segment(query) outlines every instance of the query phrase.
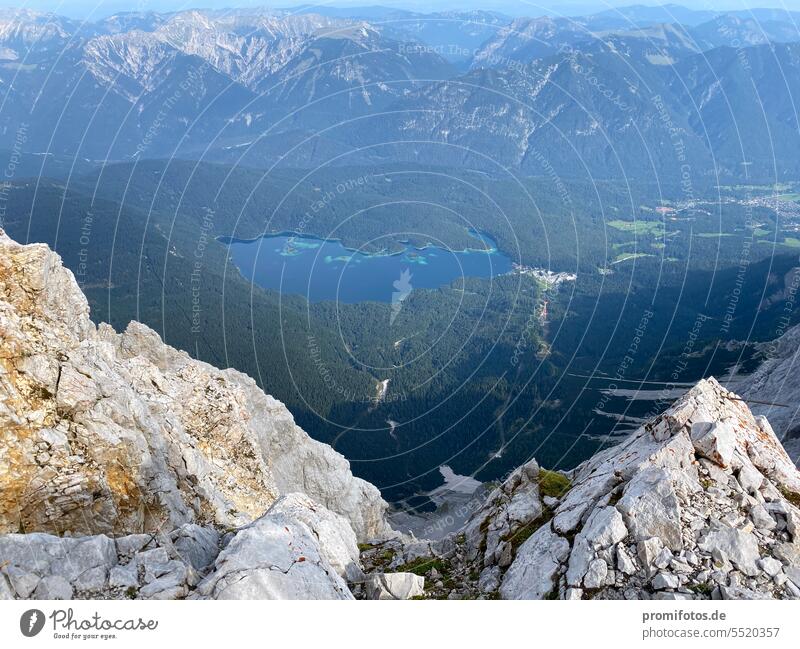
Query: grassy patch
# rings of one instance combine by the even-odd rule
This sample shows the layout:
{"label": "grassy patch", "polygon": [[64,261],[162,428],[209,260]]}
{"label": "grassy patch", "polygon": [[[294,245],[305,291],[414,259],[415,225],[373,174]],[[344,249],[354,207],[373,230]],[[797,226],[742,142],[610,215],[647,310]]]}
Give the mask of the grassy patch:
{"label": "grassy patch", "polygon": [[632,233],[638,235],[650,235],[654,236],[663,235],[663,225],[661,221],[651,221],[639,220],[633,221],[613,220],[608,222],[609,226],[620,231]]}
{"label": "grassy patch", "polygon": [[517,530],[503,536],[502,540],[511,544],[515,554],[518,548],[536,531],[551,520],[552,516],[552,511],[545,507],[543,513],[538,517]]}
{"label": "grassy patch", "polygon": [[628,241],[630,242],[613,243],[611,247],[616,252],[618,252],[625,248],[632,247],[636,246],[636,241]]}
{"label": "grassy patch", "polygon": [[714,238],[729,237],[734,235],[732,233],[710,232],[701,232],[699,233],[695,233],[695,236],[701,238]]}
{"label": "grassy patch", "polygon": [[359,552],[363,552],[371,549],[376,546],[369,543],[359,543],[357,547],[358,547]]}
{"label": "grassy patch", "polygon": [[571,482],[567,477],[560,473],[544,469],[540,469],[538,479],[540,493],[544,496],[548,496],[556,498],[562,497],[571,487]]}
{"label": "grassy patch", "polygon": [[796,507],[800,507],[800,493],[794,492],[783,487],[779,487],[782,494],[786,499],[788,501]]}
{"label": "grassy patch", "polygon": [[397,568],[397,572],[409,572],[421,576],[425,576],[430,570],[435,569],[444,576],[450,569],[449,563],[439,558],[434,558],[420,557],[412,561]]}
{"label": "grassy patch", "polygon": [[623,253],[618,255],[617,255],[611,263],[613,264],[617,264],[622,262],[631,260],[642,257],[652,257],[652,254],[644,253]]}
{"label": "grassy patch", "polygon": [[689,586],[690,590],[698,594],[705,596],[710,597],[712,592],[713,588],[709,583],[702,583]]}

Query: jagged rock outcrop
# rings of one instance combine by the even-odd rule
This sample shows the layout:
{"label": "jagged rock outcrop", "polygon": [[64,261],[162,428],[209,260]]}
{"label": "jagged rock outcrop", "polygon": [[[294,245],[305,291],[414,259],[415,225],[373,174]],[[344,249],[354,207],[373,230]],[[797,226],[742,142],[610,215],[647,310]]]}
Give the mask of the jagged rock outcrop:
{"label": "jagged rock outcrop", "polygon": [[753,414],[766,416],[788,452],[796,464],[800,463],[800,370],[800,324],[789,329],[774,341],[756,345],[766,358],[754,373],[743,377],[737,388],[744,397],[762,402],[751,404]]}
{"label": "jagged rock outcrop", "polygon": [[800,475],[764,417],[754,417],[745,402],[710,378],[699,383],[661,415],[638,429],[621,443],[599,453],[566,475],[543,470],[533,461],[521,467],[488,495],[480,508],[461,532],[436,543],[391,541],[365,551],[361,558],[374,564],[386,561],[399,571],[412,566],[418,574],[428,575],[426,597],[687,599],[799,598],[800,590]]}
{"label": "jagged rock outcrop", "polygon": [[235,531],[222,535],[215,528],[186,524],[169,533],[135,534],[114,538],[104,535],[69,538],[40,533],[0,535],[0,556],[4,557],[0,571],[0,599],[65,599],[82,598],[129,599],[353,599],[344,578],[359,578],[358,551],[353,530],[346,519],[318,505],[302,494],[290,494],[278,500],[264,516]]}
{"label": "jagged rock outcrop", "polygon": [[347,519],[360,540],[385,533],[384,504],[376,487],[352,476],[348,462],[328,446],[314,441],[298,427],[284,405],[262,392],[251,378],[232,370],[219,370],[163,344],[156,333],[135,321],[120,335],[104,324],[96,328],[89,318],[89,307],[71,272],[61,266],[60,258],[43,245],[19,245],[0,231],[0,448],[0,533],[31,532],[120,535],[175,528],[191,522],[210,527],[238,527],[260,517],[283,493],[300,492]]}

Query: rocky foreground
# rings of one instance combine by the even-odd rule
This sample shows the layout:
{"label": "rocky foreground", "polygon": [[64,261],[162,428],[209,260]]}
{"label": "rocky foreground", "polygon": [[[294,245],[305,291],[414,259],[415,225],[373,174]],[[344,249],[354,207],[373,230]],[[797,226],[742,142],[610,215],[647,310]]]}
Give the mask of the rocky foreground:
{"label": "rocky foreground", "polygon": [[501,485],[476,494],[474,512],[463,529],[435,542],[407,537],[391,530],[384,520],[385,505],[375,487],[353,477],[345,459],[298,428],[283,405],[261,392],[250,378],[231,370],[219,371],[165,345],[153,331],[135,322],[122,334],[90,322],[87,303],[72,276],[46,246],[16,244],[0,232],[0,598],[229,598],[238,599],[581,598],[678,599],[800,598],[800,475],[764,417],[754,417],[744,402],[712,379],[704,380],[660,416],[567,474],[543,470],[533,460],[513,472]]}
{"label": "rocky foreground", "polygon": [[431,596],[554,599],[611,598],[615,599],[800,598],[800,475],[764,417],[754,417],[741,399],[711,379],[702,381],[664,413],[630,435],[623,443],[601,452],[566,475],[545,471],[534,460],[518,469],[491,493],[461,532],[437,543],[389,541],[367,551],[366,558],[379,565],[388,558],[388,569],[412,566],[435,580],[428,591]]}

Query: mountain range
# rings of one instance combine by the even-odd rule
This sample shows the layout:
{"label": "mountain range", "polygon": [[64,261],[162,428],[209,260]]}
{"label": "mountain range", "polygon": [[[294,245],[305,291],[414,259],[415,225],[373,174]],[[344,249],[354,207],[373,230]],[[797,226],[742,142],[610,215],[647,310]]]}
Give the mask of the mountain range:
{"label": "mountain range", "polygon": [[690,169],[697,182],[718,178],[779,180],[797,173],[798,122],[795,113],[800,33],[791,15],[706,14],[666,9],[659,14],[634,10],[572,18],[509,18],[490,12],[423,14],[385,10],[336,12],[229,10],[118,14],[92,24],[19,9],[0,13],[0,148],[14,149],[24,128],[23,152],[66,156],[98,163],[150,157],[187,157],[265,166],[314,167],[321,164],[371,164],[387,159],[473,166],[489,172],[505,166],[533,176],[542,172],[536,151],[546,151],[548,165],[564,176],[680,178]]}

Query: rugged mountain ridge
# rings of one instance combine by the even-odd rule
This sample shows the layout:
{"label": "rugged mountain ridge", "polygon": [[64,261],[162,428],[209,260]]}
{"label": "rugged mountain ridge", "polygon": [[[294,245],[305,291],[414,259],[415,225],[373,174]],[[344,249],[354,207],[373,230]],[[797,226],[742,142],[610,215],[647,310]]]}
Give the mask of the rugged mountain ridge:
{"label": "rugged mountain ridge", "polygon": [[393,539],[367,551],[365,561],[379,569],[413,569],[429,578],[428,598],[500,597],[506,599],[745,599],[800,598],[800,474],[763,416],[753,416],[744,401],[712,379],[703,380],[665,412],[637,430],[619,444],[601,452],[566,475],[542,470],[534,460],[516,470],[500,486],[475,500],[481,505],[461,531],[438,542],[419,541],[409,544]]}
{"label": "rugged mountain ridge", "polygon": [[764,356],[764,360],[755,372],[742,378],[737,387],[744,397],[760,403],[755,403],[750,407],[754,413],[768,418],[789,454],[796,464],[800,465],[800,389],[800,378],[797,369],[800,346],[800,324],[788,329],[776,340],[766,343],[756,345]]}
{"label": "rugged mountain ridge", "polygon": [[695,30],[670,21],[634,20],[521,18],[507,25],[502,17],[467,13],[414,16],[339,17],[256,10],[221,12],[195,10],[168,14],[130,14],[90,24],[25,11],[0,13],[0,83],[8,88],[0,115],[5,148],[16,147],[23,131],[25,153],[66,155],[93,160],[128,160],[138,157],[205,157],[254,165],[315,166],[322,164],[371,164],[385,160],[412,160],[430,164],[462,164],[495,171],[495,165],[510,166],[532,175],[541,174],[541,152],[547,151],[548,163],[562,176],[647,176],[678,181],[685,157],[703,182],[717,175],[755,180],[796,175],[797,128],[794,112],[800,38],[795,33],[735,18]]}
{"label": "rugged mountain ridge", "polygon": [[252,379],[232,370],[218,370],[163,344],[155,332],[135,322],[119,335],[106,324],[96,328],[89,318],[89,307],[71,272],[62,267],[59,257],[42,244],[20,245],[0,233],[0,327],[2,331],[0,425],[5,433],[0,441],[0,474],[4,487],[0,501],[0,532],[69,532],[77,534],[151,532],[192,522],[223,526],[237,526],[255,519],[283,494],[299,491],[346,517],[361,539],[384,532],[384,504],[376,487],[352,476],[347,460],[326,445],[314,441],[297,426],[284,405],[261,392]]}
{"label": "rugged mountain ridge", "polygon": [[467,525],[442,540],[430,541],[396,533],[384,522],[385,505],[376,488],[352,476],[345,459],[298,428],[283,405],[260,392],[252,380],[232,370],[220,371],[164,345],[153,331],[133,322],[122,335],[89,321],[87,303],[71,273],[44,244],[19,245],[0,232],[0,482],[0,598],[313,598],[317,599],[506,598],[750,599],[800,598],[800,475],[764,417],[753,415],[743,400],[711,379],[703,380],[661,415],[567,474],[544,470],[533,460],[518,468],[499,486],[476,493]]}

